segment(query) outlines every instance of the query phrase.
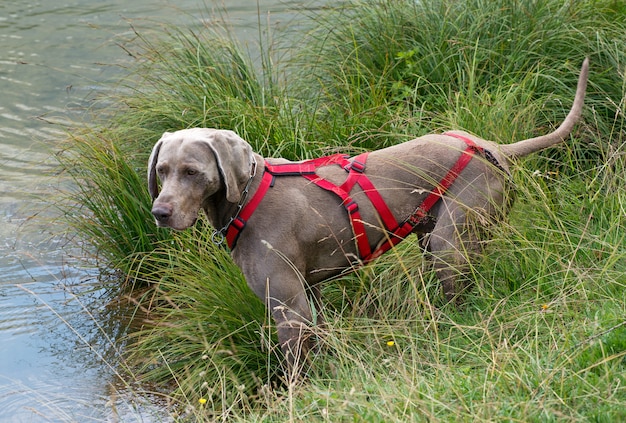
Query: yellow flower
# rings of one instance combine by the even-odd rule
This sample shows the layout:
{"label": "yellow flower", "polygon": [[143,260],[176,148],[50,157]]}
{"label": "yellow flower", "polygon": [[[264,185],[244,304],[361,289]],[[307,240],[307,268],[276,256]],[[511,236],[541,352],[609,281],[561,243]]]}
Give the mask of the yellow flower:
{"label": "yellow flower", "polygon": [[387,341],[387,346],[392,347],[396,344],[395,343],[393,340]]}
{"label": "yellow flower", "polygon": [[203,398],[201,398],[197,401],[202,405],[203,405],[207,403],[207,399]]}
{"label": "yellow flower", "polygon": [[544,311],[548,310],[549,306],[548,304],[544,304],[541,306],[541,310]]}

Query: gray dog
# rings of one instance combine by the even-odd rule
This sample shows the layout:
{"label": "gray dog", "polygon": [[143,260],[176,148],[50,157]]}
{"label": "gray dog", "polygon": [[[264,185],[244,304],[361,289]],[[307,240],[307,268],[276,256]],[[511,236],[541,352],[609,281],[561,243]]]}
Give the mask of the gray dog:
{"label": "gray dog", "polygon": [[194,225],[202,208],[215,231],[212,237],[216,243],[226,242],[231,249],[233,259],[243,272],[249,286],[268,306],[276,323],[280,343],[293,375],[297,373],[312,343],[308,326],[315,323],[312,307],[319,308],[319,284],[374,259],[412,233],[416,233],[431,256],[447,300],[454,300],[463,289],[462,277],[468,266],[468,258],[480,251],[479,228],[494,220],[505,211],[505,189],[511,160],[557,144],[568,137],[582,110],[587,82],[588,63],[584,60],[572,109],[560,127],[550,134],[507,145],[499,145],[459,131],[438,135],[427,135],[404,143],[350,158],[341,154],[302,162],[290,162],[283,159],[266,159],[253,152],[249,144],[232,131],[198,128],[165,133],[152,150],[148,168],[149,190],[154,201],[152,212],[158,226],[182,230]]}

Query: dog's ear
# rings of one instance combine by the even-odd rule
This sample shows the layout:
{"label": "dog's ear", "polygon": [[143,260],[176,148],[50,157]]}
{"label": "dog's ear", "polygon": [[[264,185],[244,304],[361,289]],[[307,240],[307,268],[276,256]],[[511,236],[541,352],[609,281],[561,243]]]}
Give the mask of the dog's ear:
{"label": "dog's ear", "polygon": [[227,130],[207,130],[205,134],[204,140],[208,145],[215,155],[220,173],[223,178],[226,189],[226,200],[232,203],[237,203],[241,198],[240,186],[246,182],[250,177],[252,169],[253,158],[253,154],[251,146],[234,132]]}
{"label": "dog's ear", "polygon": [[156,165],[158,161],[159,152],[163,143],[163,137],[169,133],[166,132],[161,139],[157,142],[153,148],[148,161],[148,187],[150,195],[153,200],[157,198],[159,194],[158,182],[156,172]]}

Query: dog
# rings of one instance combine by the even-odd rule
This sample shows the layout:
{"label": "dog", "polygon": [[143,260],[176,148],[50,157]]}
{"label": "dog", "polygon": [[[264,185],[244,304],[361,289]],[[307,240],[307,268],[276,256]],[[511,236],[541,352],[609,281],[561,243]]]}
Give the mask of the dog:
{"label": "dog", "polygon": [[148,186],[153,201],[152,212],[158,226],[182,230],[194,225],[202,209],[214,229],[213,242],[229,244],[233,260],[241,269],[251,289],[270,309],[277,328],[279,341],[291,372],[297,373],[313,344],[309,326],[321,322],[314,310],[320,306],[320,283],[374,259],[412,233],[417,234],[431,259],[447,300],[453,302],[464,289],[463,277],[472,256],[480,252],[480,228],[499,218],[506,210],[506,186],[512,160],[552,146],[565,140],[580,116],[583,107],[588,75],[588,58],[581,69],[573,106],[562,124],[552,133],[506,145],[500,145],[460,131],[429,135],[352,158],[340,155],[299,162],[260,157],[238,134],[228,130],[196,128],[164,133],[151,152],[148,165]]}

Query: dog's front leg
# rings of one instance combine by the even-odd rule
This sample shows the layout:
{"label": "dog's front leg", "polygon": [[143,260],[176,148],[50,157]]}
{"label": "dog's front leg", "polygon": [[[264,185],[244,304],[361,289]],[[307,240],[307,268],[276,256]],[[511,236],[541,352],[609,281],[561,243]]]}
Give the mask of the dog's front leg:
{"label": "dog's front leg", "polygon": [[[310,317],[304,317],[302,311],[295,311],[292,306],[285,305],[284,302],[275,302],[276,305],[269,305],[272,309],[272,315],[276,324],[279,342],[285,358],[287,366],[287,370],[286,375],[288,382],[296,381],[304,371],[308,361],[308,355],[313,343],[311,337],[312,333],[310,327]],[[270,304],[274,303],[270,300]]]}
{"label": "dog's front leg", "polygon": [[248,284],[258,297],[264,301],[274,320],[277,330],[279,343],[284,354],[287,366],[285,377],[290,382],[296,380],[306,367],[308,353],[313,343],[311,327],[313,320],[309,300],[305,287],[305,282],[297,268],[292,262],[288,265],[282,260],[277,260],[268,257],[251,265],[243,268]]}

